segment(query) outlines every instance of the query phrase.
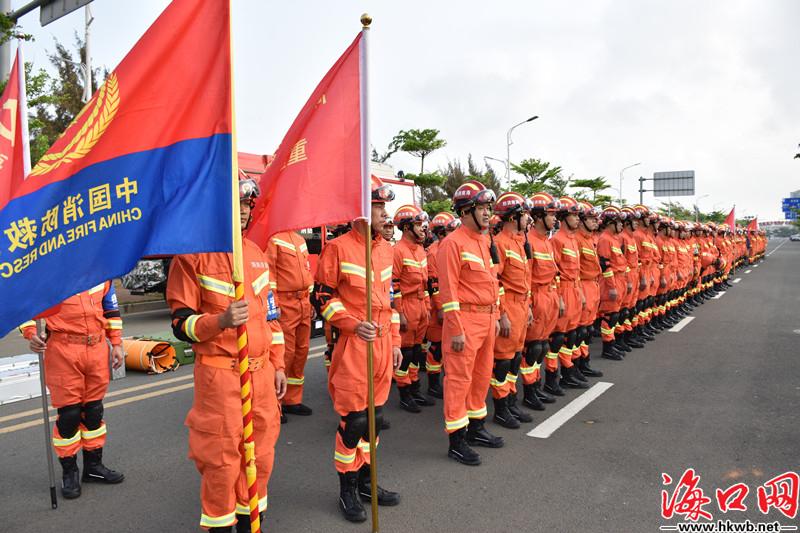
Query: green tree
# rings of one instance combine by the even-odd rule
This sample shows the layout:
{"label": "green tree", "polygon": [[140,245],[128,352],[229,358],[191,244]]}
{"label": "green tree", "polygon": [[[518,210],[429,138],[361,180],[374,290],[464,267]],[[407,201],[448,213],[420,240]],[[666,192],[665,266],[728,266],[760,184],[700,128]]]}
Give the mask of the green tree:
{"label": "green tree", "polygon": [[448,199],[441,199],[437,200],[432,200],[426,203],[425,204],[423,209],[428,213],[429,217],[434,217],[437,213],[442,212],[450,212],[452,207],[452,202]]}
{"label": "green tree", "polygon": [[434,151],[446,146],[446,140],[438,138],[440,131],[436,129],[411,129],[409,130],[401,130],[393,139],[390,145],[390,150],[406,152],[421,159],[420,175],[424,174],[424,163],[427,156]]}
{"label": "green tree", "polygon": [[14,39],[18,40],[29,41],[33,40],[33,36],[29,34],[24,33],[18,25],[16,21],[12,20],[6,13],[0,13],[0,45],[4,44]]}
{"label": "green tree", "polygon": [[572,180],[571,185],[572,187],[582,189],[587,189],[588,192],[591,192],[591,197],[586,199],[592,203],[597,203],[598,194],[602,191],[611,188],[606,179],[604,176],[599,176],[591,179],[584,179]]}
{"label": "green tree", "polygon": [[[525,180],[511,180],[510,189],[528,197],[540,191],[547,191],[554,180],[561,179],[562,168],[540,159],[532,158],[523,160],[518,164],[510,164],[513,171],[523,176]],[[562,186],[564,183],[556,182],[557,188]]]}
{"label": "green tree", "polygon": [[391,142],[387,149],[388,150],[380,154],[374,146],[372,147],[371,158],[372,161],[380,163],[385,163],[393,154],[397,152],[397,149]]}

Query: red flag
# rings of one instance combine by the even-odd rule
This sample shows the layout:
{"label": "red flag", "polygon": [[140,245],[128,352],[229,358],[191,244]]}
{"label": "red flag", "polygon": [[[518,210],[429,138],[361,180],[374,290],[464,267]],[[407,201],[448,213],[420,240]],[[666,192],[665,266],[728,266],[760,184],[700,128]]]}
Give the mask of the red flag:
{"label": "red flag", "polygon": [[24,67],[21,50],[19,46],[6,87],[0,100],[0,210],[7,204],[15,190],[24,182],[25,178],[30,171],[30,161]]}
{"label": "red flag", "polygon": [[734,206],[726,218],[724,222],[726,224],[727,224],[729,228],[735,228],[735,206]]}
{"label": "red flag", "polygon": [[746,230],[751,230],[758,231],[759,229],[757,217],[754,217],[748,224]]}
{"label": "red flag", "polygon": [[308,228],[352,220],[365,215],[363,211],[362,160],[364,156],[362,129],[366,119],[362,115],[363,39],[360,33],[319,84],[295,120],[278,149],[274,158],[260,178],[261,194],[246,236],[264,248],[269,237],[280,231]]}

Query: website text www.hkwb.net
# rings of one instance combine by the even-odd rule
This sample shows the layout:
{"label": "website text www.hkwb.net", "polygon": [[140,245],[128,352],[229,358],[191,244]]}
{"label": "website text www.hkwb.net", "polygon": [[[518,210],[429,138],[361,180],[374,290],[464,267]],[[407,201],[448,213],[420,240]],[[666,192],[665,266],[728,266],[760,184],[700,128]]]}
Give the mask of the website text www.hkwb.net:
{"label": "website text www.hkwb.net", "polygon": [[749,520],[742,521],[718,520],[717,521],[705,523],[687,522],[670,525],[663,525],[659,527],[659,531],[694,532],[721,533],[736,532],[766,532],[797,531],[799,527],[793,525],[789,526],[780,524],[778,521],[768,522],[753,522]]}

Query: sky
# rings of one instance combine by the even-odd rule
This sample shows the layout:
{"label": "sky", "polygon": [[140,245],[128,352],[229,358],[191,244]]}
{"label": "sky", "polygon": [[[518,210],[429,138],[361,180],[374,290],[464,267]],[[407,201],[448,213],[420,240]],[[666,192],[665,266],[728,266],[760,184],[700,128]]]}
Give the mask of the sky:
{"label": "sky", "polygon": [[[641,162],[623,173],[622,197],[638,202],[638,177],[651,178],[658,171],[695,170],[697,196],[672,198],[688,207],[698,202],[702,211],[736,209],[737,217],[758,216],[761,221],[783,219],[779,199],[800,188],[800,159],[792,159],[800,142],[800,2],[793,0],[585,0],[553,3],[542,0],[473,1],[306,0],[296,2],[233,0],[234,66],[239,150],[255,153],[273,153],[312,90],[360,30],[360,14],[367,10],[374,20],[370,34],[371,141],[381,152],[398,130],[436,128],[448,145],[427,157],[426,172],[471,155],[479,163],[487,156],[505,160],[508,128],[536,114],[541,118],[514,129],[511,162],[533,157],[554,163],[576,179],[604,176],[618,189],[621,168]],[[91,48],[93,65],[114,68],[167,4],[167,0],[95,0],[92,4]],[[21,27],[36,38],[25,46],[27,60],[46,69],[55,39],[72,44],[75,32],[84,33],[84,14],[81,9],[41,29],[37,10],[21,19]],[[419,159],[398,153],[387,161],[400,171],[419,172]],[[656,207],[661,201],[646,191],[643,202]],[[490,161],[498,175],[505,172],[503,163]],[[12,0],[12,8],[19,8],[30,0]]]}

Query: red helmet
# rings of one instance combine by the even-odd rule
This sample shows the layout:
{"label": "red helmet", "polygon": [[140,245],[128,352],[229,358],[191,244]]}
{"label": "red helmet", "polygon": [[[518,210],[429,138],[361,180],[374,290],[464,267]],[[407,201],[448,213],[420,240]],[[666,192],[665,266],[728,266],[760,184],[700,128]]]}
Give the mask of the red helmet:
{"label": "red helmet", "polygon": [[535,214],[543,216],[547,214],[552,214],[557,212],[560,207],[560,202],[547,192],[538,192],[529,199],[531,214]]}
{"label": "red helmet", "polygon": [[427,213],[415,205],[404,205],[397,210],[394,216],[394,224],[402,231],[406,224],[412,224],[418,222],[428,222],[429,218]]}
{"label": "red helmet", "polygon": [[521,194],[514,192],[505,192],[498,197],[495,206],[495,213],[504,220],[508,220],[515,216],[523,213],[527,210],[528,202]]}
{"label": "red helmet", "polygon": [[609,221],[616,221],[623,220],[621,210],[615,206],[611,205],[604,208],[601,214],[601,222],[605,223]]}
{"label": "red helmet", "polygon": [[455,218],[447,224],[446,229],[447,233],[454,231],[459,227],[462,225],[461,220],[457,218]]}
{"label": "red helmet", "polygon": [[499,215],[495,214],[490,217],[490,226],[495,227],[496,227],[503,224],[503,220]]}
{"label": "red helmet", "polygon": [[495,202],[496,198],[493,191],[486,188],[483,184],[476,180],[470,180],[458,187],[453,196],[453,208],[455,212],[460,214],[462,210],[467,209],[479,204],[491,204]]}
{"label": "red helmet", "polygon": [[638,213],[639,213],[639,218],[644,218],[649,216],[650,214],[649,208],[641,204],[633,205],[633,209]]}
{"label": "red helmet", "polygon": [[448,224],[454,220],[456,220],[453,214],[448,212],[440,212],[433,217],[431,221],[430,226],[431,230],[435,233],[444,232],[446,229]]}
{"label": "red helmet", "polygon": [[580,214],[581,219],[592,218],[599,218],[601,214],[601,210],[593,206],[590,202],[586,201],[579,202]]}
{"label": "red helmet", "polygon": [[563,196],[559,198],[560,206],[558,213],[559,215],[576,214],[580,214],[581,208],[578,203],[574,198],[567,196]]}
{"label": "red helmet", "polygon": [[371,175],[371,203],[384,203],[393,201],[395,198],[395,194],[390,185],[383,183],[377,176]]}
{"label": "red helmet", "polygon": [[633,207],[629,206],[626,206],[621,209],[621,213],[625,213],[625,220],[641,220],[641,213]]}

